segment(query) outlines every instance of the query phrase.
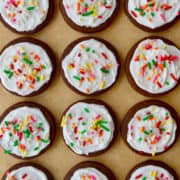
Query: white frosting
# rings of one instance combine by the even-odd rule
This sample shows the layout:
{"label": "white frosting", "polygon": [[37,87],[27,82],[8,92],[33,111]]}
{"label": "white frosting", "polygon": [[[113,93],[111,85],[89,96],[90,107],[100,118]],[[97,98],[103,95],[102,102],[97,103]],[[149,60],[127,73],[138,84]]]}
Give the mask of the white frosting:
{"label": "white frosting", "polygon": [[164,25],[173,21],[178,15],[178,13],[180,9],[180,0],[161,0],[151,1],[148,3],[147,4],[147,0],[129,0],[128,3],[128,9],[129,13],[135,21],[136,21],[140,24],[149,28],[154,29]]}
{"label": "white frosting", "polygon": [[27,107],[23,106],[25,107],[20,107],[9,112],[4,118],[0,124],[0,144],[5,151],[5,153],[11,153],[24,158],[28,157],[32,157],[37,155],[49,145],[50,141],[50,127],[48,122],[43,113],[37,108]]}
{"label": "white frosting", "polygon": [[131,147],[137,151],[143,152],[154,155],[155,153],[159,153],[164,151],[170,146],[174,143],[176,135],[177,125],[175,121],[168,110],[166,108],[155,105],[151,105],[151,106],[146,107],[137,111],[128,124],[127,141]]}
{"label": "white frosting", "polygon": [[129,179],[130,180],[140,180],[144,178],[144,180],[152,180],[156,179],[163,180],[174,180],[174,178],[170,172],[169,172],[165,169],[161,167],[154,165],[147,165],[143,167],[141,167],[139,168],[134,171],[131,175]]}
{"label": "white frosting", "polygon": [[38,169],[34,167],[30,166],[24,166],[26,167],[22,167],[15,170],[13,170],[7,174],[7,176],[5,180],[11,180],[13,178],[16,180],[22,180],[20,179],[27,180],[48,180],[47,175],[46,177],[45,173]]}
{"label": "white frosting", "polygon": [[17,31],[19,32],[30,31],[31,31],[37,28],[37,26],[38,26],[44,22],[47,16],[49,7],[49,0],[18,0],[1,0],[0,3],[0,13],[3,19],[6,23]]}
{"label": "white frosting", "polygon": [[[166,92],[170,90],[176,86],[180,77],[180,50],[178,49],[174,46],[166,44],[165,42],[159,39],[147,39],[140,42],[135,51],[130,63],[130,72],[133,78],[137,85],[137,86],[146,91],[153,94],[157,94]],[[172,77],[173,75],[175,79]]]}
{"label": "white frosting", "polygon": [[114,123],[112,118],[106,107],[102,105],[92,104],[82,102],[78,102],[70,107],[64,116],[62,120],[63,133],[64,139],[66,143],[74,152],[78,154],[87,155],[90,153],[92,153],[103,150],[108,147],[113,138],[114,130]]}
{"label": "white frosting", "polygon": [[63,0],[63,4],[67,15],[73,22],[79,26],[82,26],[94,28],[99,26],[107,21],[112,15],[116,7],[116,0],[105,0],[107,1],[99,0],[86,0],[82,1],[78,0]]}
{"label": "white frosting", "polygon": [[[0,78],[3,85],[6,89],[19,95],[24,96],[29,95],[34,92],[37,91],[50,80],[52,71],[53,70],[50,58],[49,57],[45,50],[41,47],[37,45],[30,43],[22,42],[24,43],[18,43],[10,46],[5,49],[0,56]],[[23,60],[24,58],[28,60],[31,64],[28,64],[25,59],[25,61]],[[5,73],[5,71],[8,71],[9,73]],[[10,76],[10,73],[12,73],[12,76]],[[22,54],[25,53],[25,56]]]}
{"label": "white frosting", "polygon": [[103,173],[96,169],[91,167],[87,168],[84,168],[76,170],[70,180],[82,180],[84,177],[84,180],[88,179],[91,180],[108,180],[108,179]]}
{"label": "white frosting", "polygon": [[62,67],[66,78],[69,83],[75,88],[81,92],[88,94],[92,94],[93,93],[101,90],[106,89],[112,85],[115,81],[117,77],[118,71],[118,67],[117,60],[115,56],[112,51],[108,49],[106,45],[101,42],[94,39],[90,39],[81,42],[76,45],[67,56],[63,59],[62,63]]}

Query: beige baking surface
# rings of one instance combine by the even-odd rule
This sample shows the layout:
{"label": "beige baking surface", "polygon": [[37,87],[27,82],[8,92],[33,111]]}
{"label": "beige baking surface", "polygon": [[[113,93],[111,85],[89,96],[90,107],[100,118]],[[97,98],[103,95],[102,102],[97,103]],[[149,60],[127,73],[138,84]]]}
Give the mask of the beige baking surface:
{"label": "beige baking surface", "polygon": [[[117,137],[115,144],[105,153],[99,156],[92,158],[84,158],[74,154],[67,148],[59,134],[59,127],[57,127],[58,134],[51,148],[44,154],[39,157],[31,160],[37,162],[43,165],[49,169],[57,180],[62,180],[67,171],[78,162],[86,160],[96,160],[110,167],[113,171],[119,180],[124,180],[126,175],[131,168],[138,163],[147,160],[148,158],[136,154],[130,150],[128,148],[123,142],[121,136]],[[25,100],[29,100],[40,103],[48,108],[54,115],[57,121],[57,125],[59,125],[60,117],[66,107],[75,101],[86,98],[76,94],[67,87],[58,72],[55,79],[51,84],[50,88],[40,95],[30,98],[23,98],[14,96],[7,92],[0,86],[0,114],[9,106],[17,102]],[[118,16],[111,26],[102,32],[93,34],[95,36],[103,38],[111,42],[117,49],[121,57],[121,62],[123,62],[128,51],[135,42],[142,38],[151,34],[140,30],[130,23],[124,12],[122,7]],[[55,52],[59,60],[65,47],[72,41],[79,37],[86,36],[86,34],[79,33],[71,29],[63,20],[58,7],[58,0],[56,0],[56,6],[55,15],[49,25],[40,32],[32,36],[49,44]],[[136,103],[147,98],[140,95],[133,90],[128,83],[124,72],[124,68],[122,67],[119,79],[114,87],[106,93],[95,98],[103,100],[112,106],[117,115],[119,123],[120,123],[127,110]],[[180,158],[179,154],[180,150],[180,139],[171,150],[164,154],[152,159],[162,160],[174,168],[180,177]],[[160,98],[159,99],[163,100],[171,105],[180,113],[180,86],[171,93]],[[22,161],[14,158],[6,154],[5,156],[1,148],[0,153],[0,176],[11,166]],[[160,33],[156,33],[156,35],[162,35],[162,36],[170,39],[180,46],[180,22],[179,22],[167,31]],[[11,32],[0,23],[0,49],[10,41],[20,36]]]}

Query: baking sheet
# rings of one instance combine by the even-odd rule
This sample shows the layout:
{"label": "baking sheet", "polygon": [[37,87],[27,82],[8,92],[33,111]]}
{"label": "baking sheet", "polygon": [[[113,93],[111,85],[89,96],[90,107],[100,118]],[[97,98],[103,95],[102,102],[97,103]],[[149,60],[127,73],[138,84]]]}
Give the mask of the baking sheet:
{"label": "baking sheet", "polygon": [[[27,98],[18,97],[9,93],[0,86],[0,114],[9,106],[20,101],[33,101],[41,104],[47,107],[52,112],[56,119],[57,123],[57,128],[58,134],[51,148],[45,153],[39,157],[31,160],[34,162],[40,163],[49,169],[57,180],[62,180],[67,171],[74,165],[81,161],[88,160],[96,160],[110,167],[119,180],[123,180],[131,168],[138,163],[139,163],[150,158],[138,155],[131,151],[125,144],[120,136],[118,136],[113,146],[108,151],[103,154],[93,158],[80,157],[69,150],[60,137],[59,130],[59,126],[60,116],[67,106],[78,100],[85,99],[86,97],[75,94],[72,90],[67,87],[60,76],[59,71],[50,87],[43,93],[35,97]],[[118,16],[110,27],[101,32],[92,34],[94,36],[103,38],[106,40],[111,42],[117,49],[121,57],[122,64],[128,51],[135,42],[144,37],[153,34],[151,33],[147,33],[142,31],[130,23],[124,12],[122,2],[121,5],[121,9]],[[69,27],[64,21],[59,10],[59,0],[56,0],[56,5],[55,14],[50,24],[40,32],[33,35],[32,36],[49,44],[56,54],[58,60],[59,60],[65,47],[72,41],[80,37],[87,36],[87,34],[78,33]],[[121,123],[123,117],[129,108],[139,101],[149,99],[134,91],[130,86],[126,78],[124,71],[124,67],[122,67],[119,79],[118,80],[114,87],[107,92],[94,98],[103,100],[109,104],[114,110],[118,118],[119,123]],[[180,139],[173,147],[171,150],[159,156],[150,159],[161,160],[173,167],[177,172],[180,177],[180,158],[179,154],[180,150]],[[157,99],[167,102],[175,108],[180,115],[180,86],[169,94],[161,97]],[[168,38],[173,41],[180,47],[180,22],[178,22],[168,30],[160,33],[155,33],[155,35],[159,35]],[[2,149],[0,149],[0,178],[8,168],[16,163],[22,162],[24,160],[19,160],[4,154]],[[10,41],[21,36],[11,32],[0,23],[0,49]]]}

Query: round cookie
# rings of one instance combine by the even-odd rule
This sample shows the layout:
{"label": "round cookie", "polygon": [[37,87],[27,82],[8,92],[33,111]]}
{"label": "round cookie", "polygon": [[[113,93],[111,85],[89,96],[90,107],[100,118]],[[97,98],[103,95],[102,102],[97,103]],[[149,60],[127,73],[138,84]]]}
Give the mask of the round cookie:
{"label": "round cookie", "polygon": [[175,110],[169,105],[161,101],[157,100],[146,100],[135,105],[128,111],[124,118],[122,133],[124,141],[125,141],[129,148],[138,153],[142,155],[155,156],[163,153],[170,149],[175,143],[179,135],[179,118]]}
{"label": "round cookie", "polygon": [[174,89],[179,84],[180,80],[180,50],[175,44],[168,40],[164,38],[156,36],[150,36],[152,37],[147,37],[141,40],[134,45],[129,52],[126,58],[125,68],[127,77],[131,85],[135,90],[143,95],[148,96],[157,96],[161,95],[166,94]]}
{"label": "round cookie", "polygon": [[44,167],[36,163],[27,162],[25,163],[20,163],[13,166],[9,169],[7,171],[3,176],[1,180],[15,180],[13,179],[20,180],[20,179],[27,180],[31,179],[34,180],[52,180],[54,179],[50,172]]}
{"label": "round cookie", "polygon": [[111,109],[102,101],[91,99],[87,99],[89,100],[84,100],[78,101],[73,104],[69,106],[63,114],[61,119],[61,130],[62,136],[66,145],[75,153],[79,155],[86,156],[95,156],[100,154],[106,151],[112,144],[117,134],[118,129],[118,125],[116,121],[115,116]]}
{"label": "round cookie", "polygon": [[0,3],[0,18],[4,25],[14,32],[22,34],[28,34],[35,33],[39,31],[46,26],[52,17],[53,15],[54,10],[54,6],[53,1],[45,0],[42,1],[38,0],[1,0]]}
{"label": "round cookie", "polygon": [[116,179],[114,175],[111,170],[102,164],[98,162],[92,161],[85,161],[76,165],[72,168],[70,170],[66,175],[64,178],[64,180],[79,180],[83,179],[96,180],[96,179],[101,180],[114,180]]}
{"label": "round cookie", "polygon": [[126,178],[126,180],[139,180],[144,179],[142,180],[149,179],[159,179],[166,180],[164,179],[171,180],[178,180],[178,177],[175,171],[170,167],[166,164],[160,161],[149,160],[144,162],[143,162],[135,166],[129,173]]}
{"label": "round cookie", "polygon": [[85,95],[96,95],[106,91],[115,84],[119,74],[120,65],[118,53],[112,45],[106,41],[98,38],[92,37],[85,37],[77,40],[71,43],[65,50],[62,56],[61,61],[61,65],[63,77],[68,86],[73,90],[78,93]]}
{"label": "round cookie", "polygon": [[55,68],[56,60],[54,55],[50,47],[41,41],[31,38],[18,38],[6,45],[0,54],[0,79],[2,84],[5,89],[14,94],[21,96],[31,96],[36,95],[40,93],[46,89],[50,84],[55,72]]}
{"label": "round cookie", "polygon": [[21,159],[26,159],[33,158],[38,156],[47,150],[51,145],[55,137],[56,128],[55,127],[55,121],[53,117],[49,111],[44,107],[38,104],[31,102],[21,102],[11,106],[1,115],[0,120],[0,145],[4,150],[4,154],[9,154]]}
{"label": "round cookie", "polygon": [[91,33],[98,32],[105,29],[106,28],[110,25],[117,15],[120,7],[120,0],[110,0],[106,1],[98,0],[88,0],[78,1],[60,0],[60,9],[62,13],[64,20],[74,29],[81,32],[86,33]]}
{"label": "round cookie", "polygon": [[157,32],[165,30],[174,24],[175,21],[178,20],[179,16],[180,4],[180,0],[157,0],[153,1],[149,0],[128,0],[124,2],[125,6],[125,10],[127,15],[133,24],[134,24],[141,29],[145,31],[152,32]]}

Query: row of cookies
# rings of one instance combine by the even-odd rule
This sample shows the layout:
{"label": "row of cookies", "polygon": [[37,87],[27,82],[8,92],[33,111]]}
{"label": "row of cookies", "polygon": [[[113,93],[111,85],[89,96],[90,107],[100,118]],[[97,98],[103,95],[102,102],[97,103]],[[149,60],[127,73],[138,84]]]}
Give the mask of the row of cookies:
{"label": "row of cookies", "polygon": [[[164,163],[160,161],[157,161],[149,160],[135,166],[128,174],[126,177],[126,180],[144,180],[148,179],[171,180],[178,180],[178,177],[175,171],[170,167]],[[86,161],[78,164],[71,168],[67,173],[64,178],[64,180],[116,180],[116,178],[112,171],[108,168],[102,164],[94,161]],[[26,163],[20,163],[13,166],[9,169],[7,171],[2,178],[2,180],[13,180],[20,179],[25,180],[23,179],[36,180],[54,180],[53,175],[45,168],[40,165],[35,163],[28,162]]]}
{"label": "row of cookies", "polygon": [[[108,27],[110,23],[114,20],[118,13],[120,6],[120,0],[84,0],[74,1],[64,0],[60,0],[59,5],[63,16],[66,22],[74,29],[78,31],[89,33],[100,31]],[[0,17],[3,23],[10,29],[16,32],[21,33],[33,33],[38,31],[47,25],[48,22],[52,19],[54,12],[56,6],[55,1],[43,0],[43,3],[39,0],[1,0],[0,5]],[[171,25],[179,18],[180,0],[128,0],[124,2],[124,4],[126,13],[130,20],[136,25],[142,29],[146,31],[154,32],[161,31],[168,28]]]}
{"label": "row of cookies", "polygon": [[[115,48],[108,42],[102,39],[95,37],[83,37],[73,42],[67,46],[61,58],[61,66],[56,64],[56,58],[50,47],[46,44],[38,40],[31,38],[20,38],[13,41],[6,45],[1,52],[0,59],[0,74],[1,84],[9,91],[20,96],[29,96],[36,95],[45,90],[49,85],[54,76],[57,67],[61,67],[62,74],[63,78],[69,87],[76,92],[85,95],[96,95],[108,90],[109,88],[113,86],[118,78],[121,64],[119,55]],[[179,84],[180,78],[180,50],[174,43],[167,39],[155,36],[151,36],[143,39],[136,43],[131,49],[127,55],[126,60],[124,65],[127,77],[132,87],[140,93],[146,96],[153,96],[153,97],[167,93],[173,90]]]}
{"label": "row of cookies", "polygon": [[[87,99],[85,100],[77,101],[68,107],[64,112],[62,116],[60,125],[61,127],[61,133],[65,143],[75,154],[86,156],[92,156],[97,155],[107,150],[112,145],[118,134],[120,127],[114,112],[107,104],[102,101],[93,99]],[[55,120],[50,112],[44,107],[38,104],[31,102],[21,102],[9,107],[0,117],[0,144],[3,149],[5,154],[10,154],[16,157],[24,159],[38,156],[48,148],[54,141],[56,133],[56,127]],[[128,111],[124,118],[121,129],[123,138],[127,145],[134,151],[142,155],[150,155],[154,156],[165,152],[171,148],[175,143],[179,135],[179,117],[175,110],[171,106],[164,102],[157,100],[146,100],[135,105]]]}

